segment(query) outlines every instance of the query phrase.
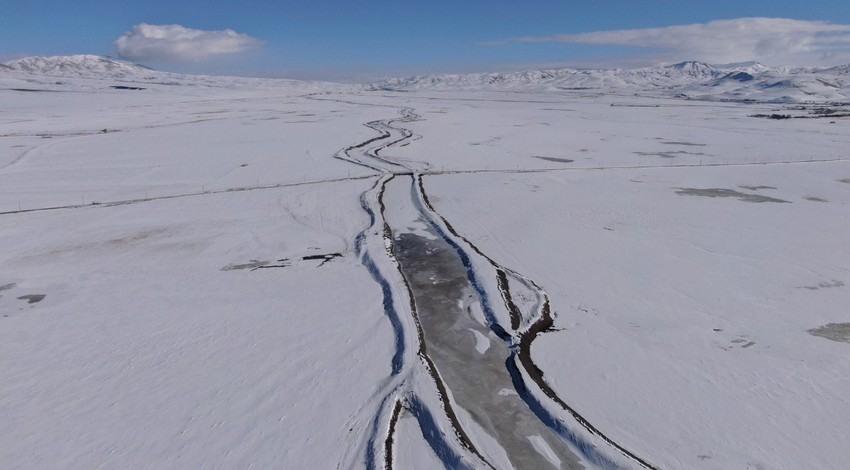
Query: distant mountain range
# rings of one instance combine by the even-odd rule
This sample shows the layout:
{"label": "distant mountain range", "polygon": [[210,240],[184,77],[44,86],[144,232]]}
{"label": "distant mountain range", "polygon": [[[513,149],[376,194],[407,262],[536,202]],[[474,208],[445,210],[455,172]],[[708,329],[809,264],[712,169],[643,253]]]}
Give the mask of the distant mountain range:
{"label": "distant mountain range", "polygon": [[154,70],[143,66],[107,57],[95,55],[74,55],[70,56],[30,57],[10,61],[3,64],[7,69],[26,73],[59,76],[86,77],[109,77],[120,78],[128,76],[136,76],[140,74],[148,74]]}
{"label": "distant mountain range", "polygon": [[[29,87],[36,84],[53,88],[72,85],[98,88],[97,83],[105,81],[132,84],[131,89],[139,88],[135,84],[150,85],[178,85],[207,87],[258,86],[277,87],[281,86],[302,88],[306,90],[317,91],[329,89],[341,85],[318,82],[278,79],[192,75],[157,71],[144,66],[109,57],[96,55],[72,55],[70,56],[28,57],[0,64],[0,89],[5,83],[8,89],[19,89],[24,86]],[[101,88],[107,84],[100,83]]]}
{"label": "distant mountain range", "polygon": [[[551,69],[517,72],[432,75],[388,79],[365,86],[365,90],[410,91],[420,90],[435,91],[470,90],[563,92],[576,90],[600,93],[633,93],[690,99],[792,103],[817,102],[850,103],[850,65],[835,67],[769,67],[756,62],[715,65],[694,61],[688,61],[672,65],[631,69]],[[0,73],[52,77],[110,79],[130,82],[219,86],[253,80],[185,75],[158,72],[146,67],[107,57],[91,55],[29,57],[0,64]],[[288,80],[254,79],[265,84],[276,82],[296,83]]]}
{"label": "distant mountain range", "polygon": [[790,102],[850,102],[850,66],[825,68],[807,67],[769,67],[756,62],[716,65],[692,61],[672,65],[631,69],[553,69],[518,72],[433,75],[388,79],[371,85],[371,89],[403,91],[420,90],[533,90],[538,91],[583,90],[599,92],[654,94],[684,98],[710,100]]}

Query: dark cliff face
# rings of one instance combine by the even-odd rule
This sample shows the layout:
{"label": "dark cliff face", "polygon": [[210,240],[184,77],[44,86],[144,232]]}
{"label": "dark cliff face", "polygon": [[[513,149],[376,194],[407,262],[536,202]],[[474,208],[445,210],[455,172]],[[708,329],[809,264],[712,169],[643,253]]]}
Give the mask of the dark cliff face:
{"label": "dark cliff face", "polygon": [[725,80],[733,80],[741,82],[748,82],[754,80],[755,78],[754,76],[748,73],[744,72],[733,72],[722,78]]}

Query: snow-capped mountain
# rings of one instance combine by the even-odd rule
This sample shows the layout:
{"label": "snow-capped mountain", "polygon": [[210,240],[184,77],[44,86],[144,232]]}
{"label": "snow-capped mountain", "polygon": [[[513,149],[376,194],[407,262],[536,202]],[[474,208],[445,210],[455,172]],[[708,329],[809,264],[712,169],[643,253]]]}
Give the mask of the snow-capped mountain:
{"label": "snow-capped mountain", "polygon": [[560,88],[565,89],[604,88],[626,86],[644,86],[654,88],[688,83],[698,80],[707,80],[720,77],[729,73],[734,69],[723,69],[703,62],[689,61],[667,66],[632,69],[551,69],[529,72],[480,73],[470,74],[450,74],[388,79],[374,84],[373,88],[398,89],[466,88],[515,86],[541,88]]}
{"label": "snow-capped mountain", "polygon": [[0,64],[0,88],[32,88],[36,83],[43,88],[67,89],[68,87],[101,88],[123,83],[132,87],[152,85],[177,85],[211,87],[232,87],[236,86],[257,87],[296,87],[314,91],[340,87],[343,85],[320,82],[280,79],[194,75],[157,71],[144,66],[109,57],[94,55],[72,55],[70,56],[28,57]]}
{"label": "snow-capped mountain", "polygon": [[95,55],[73,55],[71,56],[29,57],[11,61],[4,64],[8,69],[24,72],[56,76],[75,77],[87,77],[92,76],[121,78],[130,75],[147,74],[153,71],[143,66],[107,57]]}
{"label": "snow-capped mountain", "polygon": [[[755,62],[714,65],[696,61],[688,61],[670,65],[629,69],[574,69],[570,68],[498,73],[448,74],[387,79],[370,85],[365,89],[398,91],[437,90],[552,91],[584,90],[600,93],[616,93],[641,94],[691,99],[798,103],[811,102],[850,102],[850,65],[831,67],[771,67]],[[41,81],[47,84],[55,84],[51,77],[62,77],[64,82],[71,79],[90,79],[151,84],[209,86],[278,86],[282,84],[311,88],[328,88],[329,84],[271,79],[198,76],[159,72],[137,64],[98,55],[72,55],[74,56],[29,57],[0,64],[0,71],[11,88],[23,82]]]}
{"label": "snow-capped mountain", "polygon": [[850,66],[826,68],[806,67],[771,67],[755,62],[715,65],[694,61],[688,61],[671,65],[630,69],[553,69],[530,72],[483,73],[455,75],[451,74],[388,79],[371,85],[371,89],[380,90],[515,90],[555,91],[562,90],[593,90],[601,92],[647,93],[695,99],[716,100],[790,102],[850,102]]}
{"label": "snow-capped mountain", "polygon": [[743,62],[723,64],[719,64],[715,65],[716,68],[724,70],[729,70],[737,72],[744,72],[750,74],[756,74],[771,71],[777,71],[779,69],[766,66],[756,61],[750,61],[748,62]]}

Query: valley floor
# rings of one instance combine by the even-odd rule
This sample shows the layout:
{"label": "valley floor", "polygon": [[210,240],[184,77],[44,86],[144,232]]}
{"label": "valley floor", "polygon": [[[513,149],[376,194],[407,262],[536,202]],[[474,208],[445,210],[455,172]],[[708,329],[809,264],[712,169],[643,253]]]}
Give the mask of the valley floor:
{"label": "valley floor", "polygon": [[[750,116],[784,111],[776,105],[702,102],[588,92],[380,92],[258,81],[217,86],[145,84],[145,90],[120,90],[103,81],[77,79],[69,84],[35,83],[32,91],[0,90],[0,376],[0,461],[12,468],[360,468],[507,467],[549,464],[571,468],[758,469],[845,468],[850,424],[850,249],[850,122],[846,118],[770,120]],[[520,430],[505,433],[504,412]]]}

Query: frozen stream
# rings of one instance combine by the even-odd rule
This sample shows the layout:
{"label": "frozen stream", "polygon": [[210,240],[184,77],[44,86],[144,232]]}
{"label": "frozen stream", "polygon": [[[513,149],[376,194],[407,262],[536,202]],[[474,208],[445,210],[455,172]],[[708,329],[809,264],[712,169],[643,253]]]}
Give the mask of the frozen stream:
{"label": "frozen stream", "polygon": [[[394,217],[387,214],[387,221],[393,229],[394,239],[393,252],[413,293],[417,312],[424,334],[424,349],[433,362],[457,406],[469,414],[474,421],[503,448],[511,464],[518,469],[557,468],[584,469],[565,443],[537,418],[515,390],[506,363],[511,354],[504,342],[473,317],[473,310],[478,301],[458,253],[419,217],[415,220],[404,220],[402,216]],[[413,208],[411,178],[396,178],[388,184],[385,194],[396,205],[406,197]],[[425,227],[413,233],[404,229],[411,226]],[[404,213],[416,216],[412,209]]]}
{"label": "frozen stream", "polygon": [[[460,235],[431,205],[420,172],[429,168],[427,163],[396,160],[381,153],[395,146],[407,145],[418,136],[396,124],[420,119],[412,109],[405,108],[396,120],[375,121],[365,124],[381,134],[340,151],[335,157],[380,173],[375,185],[361,196],[361,205],[371,222],[356,239],[356,252],[384,293],[384,309],[396,335],[396,353],[392,360],[392,372],[358,420],[371,422],[370,429],[349,452],[351,460],[364,451],[366,468],[395,468],[394,448],[420,444],[397,441],[395,431],[400,419],[412,415],[419,423],[422,439],[446,468],[585,468],[585,464],[603,468],[656,468],[604,435],[561,399],[545,381],[539,368],[531,360],[530,348],[534,338],[552,326],[548,295],[532,280],[501,266]],[[511,292],[515,289],[523,290],[537,301],[518,307]]]}

